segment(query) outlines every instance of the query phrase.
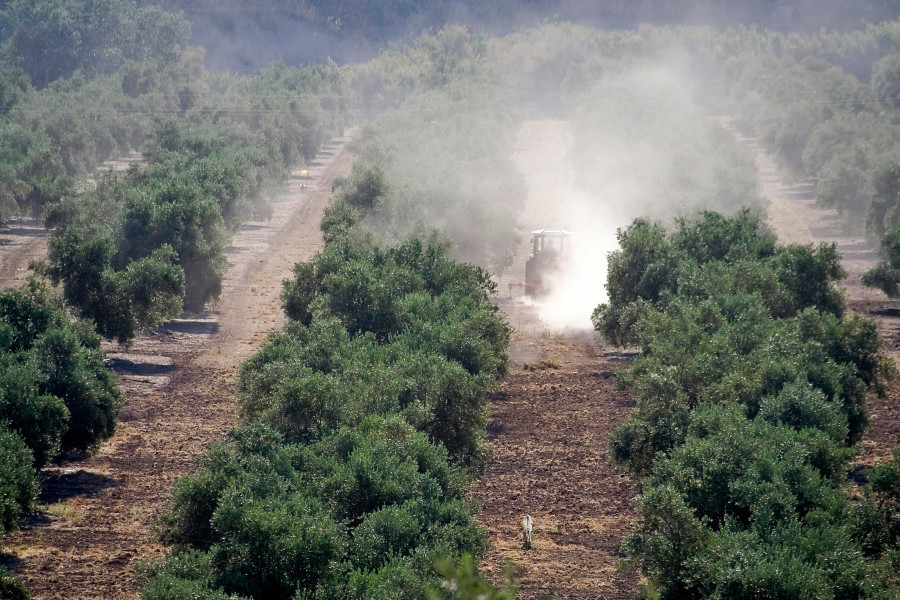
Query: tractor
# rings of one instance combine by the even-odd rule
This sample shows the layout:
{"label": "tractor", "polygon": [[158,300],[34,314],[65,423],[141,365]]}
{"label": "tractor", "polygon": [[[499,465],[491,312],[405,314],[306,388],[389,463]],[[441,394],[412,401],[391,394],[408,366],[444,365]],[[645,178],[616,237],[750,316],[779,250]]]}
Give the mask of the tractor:
{"label": "tractor", "polygon": [[550,290],[550,281],[552,274],[560,270],[570,260],[571,246],[571,233],[563,230],[534,230],[532,234],[532,252],[526,264],[525,279],[525,294],[533,297],[547,294]]}

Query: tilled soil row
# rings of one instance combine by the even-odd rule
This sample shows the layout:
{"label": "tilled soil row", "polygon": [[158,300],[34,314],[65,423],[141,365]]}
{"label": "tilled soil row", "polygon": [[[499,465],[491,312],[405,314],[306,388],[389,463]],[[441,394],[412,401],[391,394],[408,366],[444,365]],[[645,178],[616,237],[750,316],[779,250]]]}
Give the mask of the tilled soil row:
{"label": "tilled soil row", "polygon": [[[576,341],[569,349],[555,354],[555,359],[515,367],[492,402],[492,417],[489,429],[492,453],[489,465],[474,495],[484,505],[478,519],[488,531],[491,547],[483,568],[495,580],[501,580],[506,561],[514,561],[521,584],[520,598],[527,599],[549,596],[574,599],[621,598],[633,597],[637,589],[636,575],[617,571],[620,542],[634,517],[632,504],[636,491],[627,478],[617,474],[608,457],[608,439],[612,429],[625,420],[635,405],[628,394],[616,388],[614,370],[623,367],[622,355]],[[525,512],[534,519],[534,540],[530,550],[524,547],[520,522]],[[585,358],[581,356],[585,349],[596,349],[596,356]]]}

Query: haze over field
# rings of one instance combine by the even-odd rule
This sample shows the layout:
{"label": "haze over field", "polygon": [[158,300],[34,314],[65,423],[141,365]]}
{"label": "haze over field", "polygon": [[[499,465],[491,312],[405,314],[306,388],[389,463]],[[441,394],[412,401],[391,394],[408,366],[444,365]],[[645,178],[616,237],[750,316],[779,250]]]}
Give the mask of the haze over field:
{"label": "haze over field", "polygon": [[845,31],[895,18],[900,12],[897,2],[890,0],[866,0],[858,2],[839,0],[609,0],[594,2],[579,0],[493,0],[487,3],[477,0],[384,2],[380,0],[301,0],[269,0],[262,2],[247,2],[240,0],[140,0],[141,4],[156,5],[175,10],[184,10],[193,24],[192,43],[208,48],[207,67],[251,72],[275,61],[301,65],[333,59],[340,64],[363,61],[374,56],[390,42],[406,43],[428,29],[439,29],[449,24],[465,25],[474,31],[502,36],[523,27],[532,27],[548,21],[577,23],[602,29],[632,29],[642,24],[667,25],[749,26],[784,32],[815,32],[822,28]]}

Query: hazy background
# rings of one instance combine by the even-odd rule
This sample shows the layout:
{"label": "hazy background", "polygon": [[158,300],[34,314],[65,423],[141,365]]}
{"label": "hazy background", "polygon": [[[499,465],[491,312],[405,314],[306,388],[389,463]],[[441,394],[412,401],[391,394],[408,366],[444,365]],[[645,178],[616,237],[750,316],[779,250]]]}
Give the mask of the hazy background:
{"label": "hazy background", "polygon": [[603,29],[633,28],[640,24],[669,25],[752,26],[783,32],[814,32],[822,28],[846,32],[896,17],[900,12],[900,2],[893,0],[704,0],[497,0],[486,2],[479,0],[396,0],[392,1],[366,0],[139,0],[139,4],[160,6],[173,10],[183,10],[193,25],[192,43],[207,48],[207,67],[247,71],[258,69],[280,59],[287,64],[318,63],[330,58],[341,64],[369,59],[390,43],[410,41],[424,30],[440,28],[448,24],[462,24],[477,32],[503,34],[547,21],[572,22]]}

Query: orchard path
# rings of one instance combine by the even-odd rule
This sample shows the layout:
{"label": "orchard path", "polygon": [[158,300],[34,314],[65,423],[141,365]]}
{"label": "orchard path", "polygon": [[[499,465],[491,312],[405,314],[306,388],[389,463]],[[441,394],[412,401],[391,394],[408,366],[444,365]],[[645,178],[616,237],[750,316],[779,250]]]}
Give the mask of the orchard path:
{"label": "orchard path", "polygon": [[[529,233],[533,229],[558,227],[565,216],[557,213],[566,195],[572,193],[572,176],[565,162],[571,141],[565,120],[526,121],[519,130],[515,159],[528,184],[528,197],[522,217],[521,243],[514,264],[500,280],[498,302],[514,329],[510,347],[510,374],[493,400],[489,436],[492,453],[486,472],[473,493],[482,504],[478,519],[488,532],[491,547],[481,567],[493,580],[501,581],[507,560],[515,561],[522,600],[546,597],[573,599],[622,599],[636,596],[637,577],[616,571],[620,541],[633,519],[632,500],[636,492],[627,478],[618,475],[608,458],[607,440],[612,428],[624,421],[634,405],[629,395],[616,389],[614,372],[627,364],[631,357],[603,344],[589,328],[589,314],[584,315],[586,330],[554,329],[539,318],[539,310],[514,290],[510,299],[507,284],[524,281],[525,262],[530,252]],[[520,522],[526,511],[534,518],[534,541],[531,550],[523,549]]]}
{"label": "orchard path", "polygon": [[10,220],[6,228],[0,229],[0,290],[16,287],[20,287],[31,273],[28,269],[29,263],[33,260],[41,260],[46,258],[47,246],[47,232],[36,219],[19,217]]}
{"label": "orchard path", "polygon": [[[272,220],[247,223],[235,236],[227,252],[229,266],[220,300],[208,313],[174,320],[155,334],[139,339],[129,351],[114,345],[108,346],[114,369],[118,372],[127,397],[115,436],[91,456],[73,459],[48,469],[39,500],[39,513],[3,542],[2,560],[26,582],[34,600],[137,599],[141,584],[133,569],[138,564],[164,555],[164,548],[154,541],[153,528],[159,514],[164,510],[175,479],[193,470],[193,460],[237,423],[234,382],[238,366],[256,350],[268,331],[284,322],[279,297],[282,280],[290,276],[293,263],[310,258],[322,245],[319,223],[330,193],[332,179],[349,171],[352,157],[346,146],[350,136],[333,140],[309,167],[308,180],[295,174],[275,200]],[[15,222],[0,235],[0,283],[5,287],[21,285],[28,260],[42,257],[46,251],[45,234],[32,222]]]}

